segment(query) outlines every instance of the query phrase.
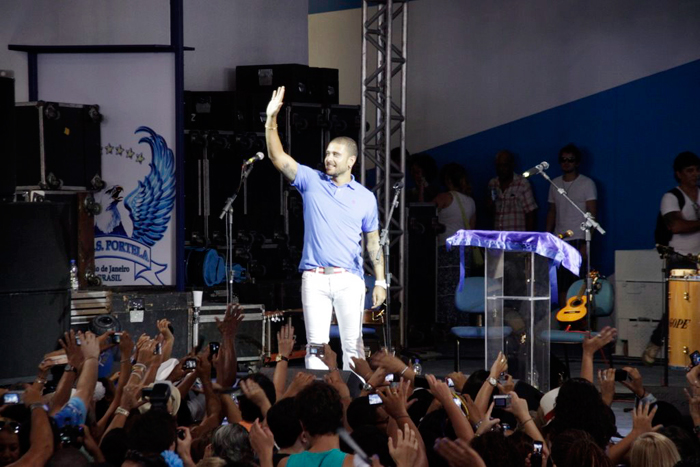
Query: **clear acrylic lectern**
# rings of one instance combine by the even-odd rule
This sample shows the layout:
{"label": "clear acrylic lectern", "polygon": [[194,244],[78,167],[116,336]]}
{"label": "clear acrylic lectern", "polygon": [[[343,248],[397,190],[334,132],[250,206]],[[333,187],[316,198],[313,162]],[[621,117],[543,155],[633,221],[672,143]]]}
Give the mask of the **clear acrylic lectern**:
{"label": "clear acrylic lectern", "polygon": [[[552,292],[551,277],[556,278],[556,267],[562,265],[578,275],[581,261],[580,254],[572,247],[549,233],[532,232],[460,231],[446,241],[451,246],[479,246],[485,248],[485,369],[489,368],[501,350],[508,358],[508,373],[516,379],[522,380],[544,392],[550,390],[550,341],[541,338],[551,327],[551,308],[550,299]],[[503,332],[504,328],[513,330],[509,333]]]}

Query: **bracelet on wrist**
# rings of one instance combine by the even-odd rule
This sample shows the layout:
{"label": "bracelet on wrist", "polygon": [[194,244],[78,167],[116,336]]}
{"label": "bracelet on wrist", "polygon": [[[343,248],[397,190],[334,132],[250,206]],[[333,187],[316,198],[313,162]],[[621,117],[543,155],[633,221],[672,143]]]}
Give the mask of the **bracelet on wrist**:
{"label": "bracelet on wrist", "polygon": [[405,373],[409,368],[408,366],[404,366],[406,367],[400,372],[400,376],[403,376]]}
{"label": "bracelet on wrist", "polygon": [[339,367],[332,367],[334,368],[329,368],[328,371],[329,373],[332,372],[340,370],[337,368]]}
{"label": "bracelet on wrist", "polygon": [[33,410],[37,408],[41,408],[44,409],[44,404],[41,402],[35,402],[31,404],[30,404],[29,408],[33,413]]}
{"label": "bracelet on wrist", "polygon": [[97,361],[98,359],[98,358],[94,356],[90,356],[90,357],[85,358],[83,363],[87,362],[89,360],[93,359]]}
{"label": "bracelet on wrist", "polygon": [[278,126],[269,126],[265,125],[265,129],[270,130],[277,130]]}
{"label": "bracelet on wrist", "polygon": [[529,422],[533,422],[534,424],[534,422],[533,418],[529,418],[529,419],[521,423],[520,426],[522,427]]}
{"label": "bracelet on wrist", "polygon": [[127,417],[129,416],[130,412],[121,406],[116,409],[115,414],[120,415]]}
{"label": "bracelet on wrist", "polygon": [[374,284],[375,287],[381,287],[385,289],[386,291],[387,287],[387,284],[385,280],[376,280]]}

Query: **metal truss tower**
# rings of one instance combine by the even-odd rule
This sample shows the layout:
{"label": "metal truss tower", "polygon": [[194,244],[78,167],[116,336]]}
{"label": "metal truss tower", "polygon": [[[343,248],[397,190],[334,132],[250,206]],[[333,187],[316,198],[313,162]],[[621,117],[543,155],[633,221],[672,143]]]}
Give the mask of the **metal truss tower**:
{"label": "metal truss tower", "polygon": [[[388,219],[394,197],[394,184],[403,182],[406,166],[405,155],[406,63],[408,2],[403,0],[363,0],[362,9],[363,34],[362,39],[362,86],[360,154],[361,180],[365,187],[367,170],[373,170],[376,174],[375,185],[371,188],[377,197],[382,227],[389,226],[391,283],[387,297],[387,311],[398,310],[392,303],[402,304],[399,315],[400,342],[405,345],[405,314],[408,292],[404,286],[406,278],[405,244],[406,216],[404,189],[400,192],[399,204],[392,217]],[[399,148],[400,152],[392,157],[392,148]]]}

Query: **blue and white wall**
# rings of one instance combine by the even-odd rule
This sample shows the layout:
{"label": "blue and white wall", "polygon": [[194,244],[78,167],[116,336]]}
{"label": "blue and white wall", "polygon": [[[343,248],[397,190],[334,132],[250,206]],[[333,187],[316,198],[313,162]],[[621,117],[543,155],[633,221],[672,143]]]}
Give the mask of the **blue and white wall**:
{"label": "blue and white wall", "polygon": [[[676,154],[687,149],[700,154],[700,2],[685,0],[652,1],[548,1],[514,2],[506,0],[483,1],[417,0],[409,3],[407,147],[411,152],[427,151],[441,164],[457,160],[470,170],[478,207],[483,201],[487,180],[494,176],[493,158],[497,150],[507,148],[516,153],[521,170],[545,160],[554,165],[549,174],[558,175],[557,150],[572,141],[584,150],[585,158],[581,171],[595,179],[599,190],[600,220],[609,234],[595,240],[594,262],[606,274],[612,273],[615,249],[652,249],[654,225],[662,193],[674,185],[671,163]],[[360,102],[360,2],[323,2],[309,1],[309,64],[341,67],[341,103],[356,104]],[[543,230],[546,216],[548,184],[540,177],[532,182],[540,209],[538,220]],[[354,27],[355,35],[350,35],[348,23]],[[335,37],[332,31],[344,31]]]}

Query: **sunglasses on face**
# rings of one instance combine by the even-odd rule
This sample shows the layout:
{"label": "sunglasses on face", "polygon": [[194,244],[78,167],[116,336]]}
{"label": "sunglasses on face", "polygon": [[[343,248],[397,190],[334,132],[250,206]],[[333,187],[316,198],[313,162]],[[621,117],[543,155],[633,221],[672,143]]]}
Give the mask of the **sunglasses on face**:
{"label": "sunglasses on face", "polygon": [[16,422],[12,422],[0,421],[0,431],[4,429],[8,429],[14,433],[14,434],[18,434],[19,432],[20,424]]}
{"label": "sunglasses on face", "polygon": [[566,157],[568,158],[560,158],[559,161],[561,163],[573,163],[575,162],[575,158],[570,158]]}

